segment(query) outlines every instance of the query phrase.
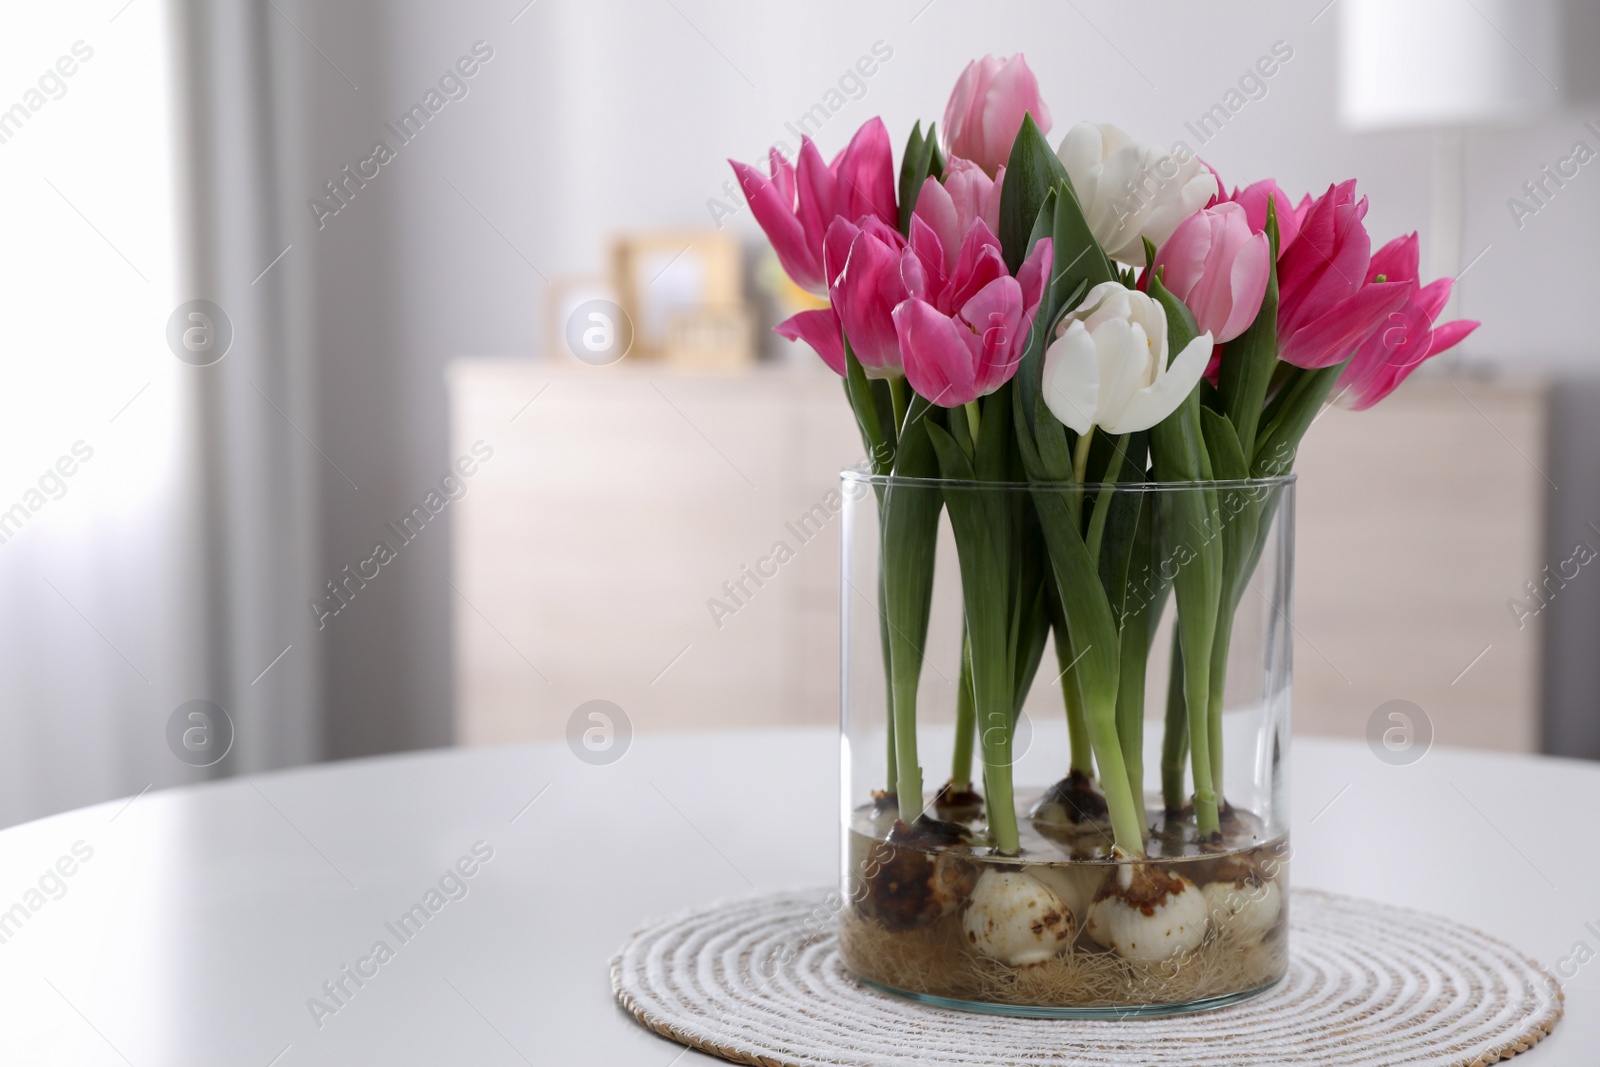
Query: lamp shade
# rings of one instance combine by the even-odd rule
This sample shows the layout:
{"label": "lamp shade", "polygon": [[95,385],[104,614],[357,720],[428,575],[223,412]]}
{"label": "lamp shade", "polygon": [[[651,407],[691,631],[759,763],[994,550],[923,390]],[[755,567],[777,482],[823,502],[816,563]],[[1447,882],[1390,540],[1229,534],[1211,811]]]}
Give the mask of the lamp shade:
{"label": "lamp shade", "polygon": [[1344,125],[1355,130],[1474,125],[1513,121],[1559,106],[1562,74],[1562,6],[1558,0],[1340,0],[1340,111]]}

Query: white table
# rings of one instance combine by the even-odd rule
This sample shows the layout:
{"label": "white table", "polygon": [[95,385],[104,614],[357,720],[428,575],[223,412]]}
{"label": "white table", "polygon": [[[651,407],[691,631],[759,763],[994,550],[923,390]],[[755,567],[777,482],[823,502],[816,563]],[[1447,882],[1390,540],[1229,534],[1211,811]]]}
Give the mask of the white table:
{"label": "white table", "polygon": [[[0,909],[8,908],[43,878],[52,895],[0,947],[0,1064],[291,1067],[314,1064],[671,1065],[680,1050],[636,1025],[612,1003],[606,966],[616,947],[643,920],[724,895],[830,882],[836,858],[835,734],[808,730],[640,737],[617,764],[590,767],[562,745],[447,751],[338,764],[161,792],[57,816],[0,832]],[[1506,939],[1554,969],[1581,940],[1600,953],[1600,845],[1585,813],[1600,805],[1600,765],[1436,749],[1412,767],[1385,766],[1361,744],[1300,740],[1295,756],[1295,883],[1425,907]],[[1525,1058],[1530,1065],[1589,1067],[1600,1044],[1600,959],[1567,979],[1568,1013],[1554,1036]],[[481,840],[494,852],[447,902],[404,944],[387,928]],[[364,958],[380,938],[395,950],[359,988],[346,977],[344,1004],[317,1024],[306,1002]],[[727,805],[725,796],[780,798],[792,816],[784,839],[758,828],[750,808]]]}

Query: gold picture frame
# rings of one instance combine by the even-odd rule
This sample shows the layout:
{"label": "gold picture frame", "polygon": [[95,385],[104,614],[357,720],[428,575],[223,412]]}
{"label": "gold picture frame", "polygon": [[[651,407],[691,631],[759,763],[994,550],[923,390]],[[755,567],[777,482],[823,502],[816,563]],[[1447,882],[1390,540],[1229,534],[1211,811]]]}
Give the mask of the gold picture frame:
{"label": "gold picture frame", "polygon": [[708,365],[725,366],[754,358],[751,331],[735,328],[747,316],[742,295],[742,252],[733,237],[713,231],[661,231],[618,236],[613,246],[613,281],[620,305],[633,323],[633,359],[670,360],[677,364],[698,364],[696,337],[716,340],[704,351]]}

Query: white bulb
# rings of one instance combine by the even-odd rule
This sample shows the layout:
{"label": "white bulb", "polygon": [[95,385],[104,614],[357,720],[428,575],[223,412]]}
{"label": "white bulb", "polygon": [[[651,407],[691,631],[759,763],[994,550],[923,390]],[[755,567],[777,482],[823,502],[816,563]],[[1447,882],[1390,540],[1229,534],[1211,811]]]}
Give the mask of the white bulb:
{"label": "white bulb", "polygon": [[1135,870],[1123,869],[1117,882],[1101,889],[1102,896],[1089,909],[1086,929],[1095,940],[1131,962],[1158,962],[1198,947],[1204,939],[1207,926],[1207,904],[1200,890],[1190,880],[1155,867],[1143,866]]}
{"label": "white bulb", "polygon": [[1053,891],[1064,901],[1075,916],[1085,916],[1098,890],[1105,879],[1110,867],[1104,864],[1074,863],[1070,864],[1041,864],[1031,867],[1028,873]]}
{"label": "white bulb", "polygon": [[1045,962],[1057,955],[1071,943],[1076,930],[1075,918],[1066,903],[1043,883],[1023,872],[987,870],[978,878],[963,920],[963,926],[969,941],[980,953],[1017,968]]}
{"label": "white bulb", "polygon": [[1282,910],[1282,895],[1276,881],[1254,882],[1247,880],[1242,882],[1214,882],[1203,887],[1202,892],[1212,922],[1243,944],[1254,944],[1272,930]]}

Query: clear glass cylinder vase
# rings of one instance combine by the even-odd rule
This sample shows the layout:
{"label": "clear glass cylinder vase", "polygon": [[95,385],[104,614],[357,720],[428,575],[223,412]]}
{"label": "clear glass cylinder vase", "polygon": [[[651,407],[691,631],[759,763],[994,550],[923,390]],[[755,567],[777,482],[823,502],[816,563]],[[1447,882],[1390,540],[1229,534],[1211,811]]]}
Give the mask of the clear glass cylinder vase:
{"label": "clear glass cylinder vase", "polygon": [[1219,1006],[1260,993],[1285,976],[1288,960],[1288,758],[1290,731],[1294,477],[1229,482],[1048,485],[896,478],[847,469],[843,474],[841,953],[854,975],[884,989],[943,1006],[1017,1015],[1083,1017],[1170,1013]]}

